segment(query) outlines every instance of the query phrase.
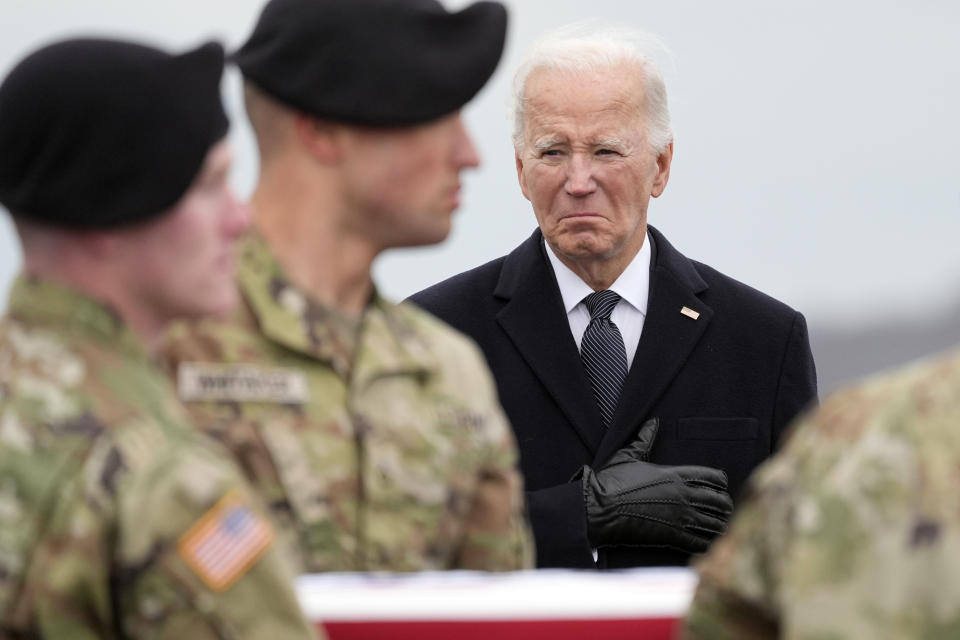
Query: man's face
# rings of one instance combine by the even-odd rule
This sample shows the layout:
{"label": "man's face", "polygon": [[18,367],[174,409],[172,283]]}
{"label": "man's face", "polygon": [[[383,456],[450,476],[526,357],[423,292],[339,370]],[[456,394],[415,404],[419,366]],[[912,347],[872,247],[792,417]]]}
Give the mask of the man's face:
{"label": "man's face", "polygon": [[622,262],[623,268],[642,246],[646,229],[646,215],[649,198],[659,196],[666,187],[673,145],[658,158],[650,149],[646,135],[642,83],[635,68],[621,67],[597,73],[574,74],[552,70],[536,70],[526,83],[527,108],[523,146],[517,153],[516,160],[519,182],[524,196],[531,202],[540,228],[546,240],[564,262],[599,261]]}
{"label": "man's face", "polygon": [[452,212],[460,205],[460,173],[463,168],[479,166],[479,159],[459,112],[419,126],[387,129],[345,127],[343,134],[343,166],[344,188],[350,210],[348,222],[380,248],[434,244],[446,238],[450,230]]}
{"label": "man's face", "polygon": [[250,217],[246,207],[238,203],[228,183],[231,155],[229,146],[223,141],[211,148],[193,184],[173,209],[142,225],[117,231],[118,256],[127,270],[128,285],[135,289],[141,307],[158,323],[166,323],[179,318],[191,319],[211,315],[222,316],[232,309],[238,298],[235,282],[235,241],[249,227]]}

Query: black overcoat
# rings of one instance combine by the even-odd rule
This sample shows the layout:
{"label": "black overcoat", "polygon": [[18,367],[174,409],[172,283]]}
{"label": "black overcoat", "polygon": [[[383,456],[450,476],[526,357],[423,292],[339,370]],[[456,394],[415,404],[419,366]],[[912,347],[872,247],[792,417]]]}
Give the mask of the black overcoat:
{"label": "black overcoat", "polygon": [[570,480],[584,464],[599,468],[616,450],[630,443],[643,421],[656,416],[661,423],[650,461],[666,465],[705,465],[725,470],[735,498],[752,470],[773,452],[787,424],[816,398],[816,376],[804,316],[784,304],[679,253],[655,228],[647,227],[653,239],[649,301],[644,327],[616,415],[605,432],[565,313],[559,289],[538,229],[509,255],[453,277],[411,296],[411,300],[471,337],[480,345],[495,377],[501,401],[516,434],[526,486],[529,511],[537,545],[537,565],[543,567],[620,567],[687,564],[689,557],[675,550],[637,546],[602,549],[595,566],[586,534],[585,507],[580,483]]}

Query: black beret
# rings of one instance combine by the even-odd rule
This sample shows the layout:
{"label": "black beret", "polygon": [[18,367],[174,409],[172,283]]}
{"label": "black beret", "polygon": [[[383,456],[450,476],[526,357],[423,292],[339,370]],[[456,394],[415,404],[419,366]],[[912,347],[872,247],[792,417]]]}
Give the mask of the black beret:
{"label": "black beret", "polygon": [[168,210],[185,194],[199,171],[211,147],[225,136],[229,125],[222,104],[219,85],[225,57],[221,45],[210,43],[177,56],[146,46],[111,39],[72,39],[45,46],[24,58],[0,85],[0,202],[14,215],[56,226],[78,228],[102,228],[137,222]]}
{"label": "black beret", "polygon": [[302,112],[324,118],[362,125],[398,126],[422,123],[452,113],[468,102],[487,82],[500,60],[505,40],[507,15],[504,7],[496,2],[478,2],[458,12],[450,13],[437,0],[269,0],[248,41],[232,56],[247,80],[279,101]]}

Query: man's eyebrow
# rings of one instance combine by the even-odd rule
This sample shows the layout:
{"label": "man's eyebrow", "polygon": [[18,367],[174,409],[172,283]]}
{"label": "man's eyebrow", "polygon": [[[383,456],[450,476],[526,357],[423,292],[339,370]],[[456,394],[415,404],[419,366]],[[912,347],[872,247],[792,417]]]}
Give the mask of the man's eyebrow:
{"label": "man's eyebrow", "polygon": [[559,143],[559,139],[553,137],[540,139],[534,142],[533,146],[536,151],[545,151],[555,146]]}
{"label": "man's eyebrow", "polygon": [[592,144],[593,147],[606,147],[618,149],[625,147],[625,142],[622,138],[614,137],[606,138],[595,140]]}

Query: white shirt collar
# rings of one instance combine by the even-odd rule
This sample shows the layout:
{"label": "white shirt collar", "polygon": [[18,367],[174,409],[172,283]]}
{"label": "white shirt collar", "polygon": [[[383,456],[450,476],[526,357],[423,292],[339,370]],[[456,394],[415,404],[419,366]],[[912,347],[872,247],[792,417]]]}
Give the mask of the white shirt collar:
{"label": "white shirt collar", "polygon": [[[647,233],[641,249],[626,268],[609,288],[614,291],[638,311],[646,316],[649,292],[649,280],[652,237]],[[549,244],[544,240],[547,254],[557,279],[565,310],[568,314],[588,295],[593,293],[593,289],[559,259]]]}

